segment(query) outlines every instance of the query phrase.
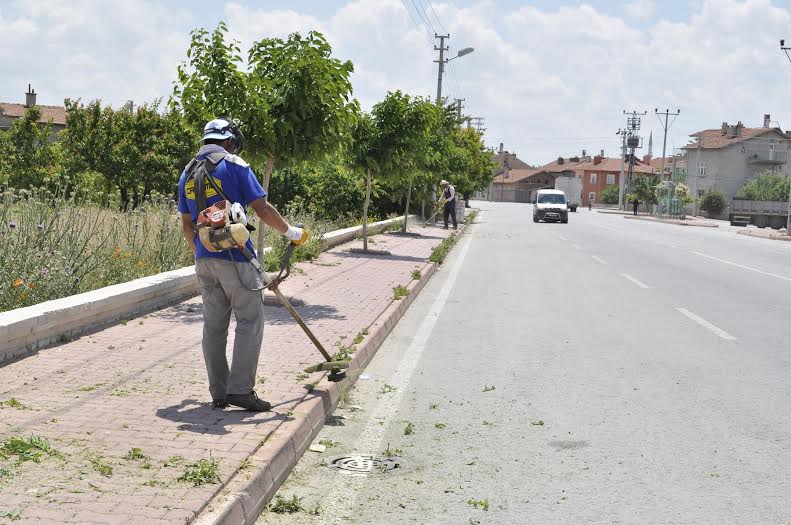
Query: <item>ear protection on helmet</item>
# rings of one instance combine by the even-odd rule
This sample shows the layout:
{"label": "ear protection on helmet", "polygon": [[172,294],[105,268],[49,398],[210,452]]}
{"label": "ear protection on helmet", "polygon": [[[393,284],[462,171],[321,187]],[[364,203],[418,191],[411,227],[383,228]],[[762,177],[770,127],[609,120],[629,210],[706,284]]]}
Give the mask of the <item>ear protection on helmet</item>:
{"label": "ear protection on helmet", "polygon": [[233,135],[234,143],[234,151],[231,153],[238,153],[242,151],[244,146],[244,136],[237,124],[231,118],[223,116],[218,118],[220,118],[227,121],[229,124],[217,131],[221,133],[228,131]]}

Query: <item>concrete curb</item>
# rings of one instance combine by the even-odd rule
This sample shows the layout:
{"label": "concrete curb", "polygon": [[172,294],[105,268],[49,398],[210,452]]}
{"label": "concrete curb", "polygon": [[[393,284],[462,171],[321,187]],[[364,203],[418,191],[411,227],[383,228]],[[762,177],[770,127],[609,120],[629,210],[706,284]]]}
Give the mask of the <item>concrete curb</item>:
{"label": "concrete curb", "polygon": [[[337,406],[342,390],[351,387],[390,333],[439,266],[436,262],[427,262],[421,269],[421,278],[408,284],[409,295],[398,301],[393,300],[369,327],[369,334],[357,348],[347,373],[347,379],[338,383],[329,382],[325,378],[298,404],[291,420],[281,423],[270,436],[250,457],[257,470],[245,481],[235,474],[229,482],[215,497],[227,493],[219,508],[201,512],[193,523],[203,525],[248,525],[253,524],[284,481]],[[459,238],[466,230],[468,225],[462,223],[457,234]]]}
{"label": "concrete curb", "polygon": [[[120,321],[148,313],[183,301],[199,294],[200,290],[193,265],[176,270],[162,273],[107,287],[22,308],[0,313],[0,366],[14,360],[30,355],[43,348],[103,329]],[[322,249],[325,250],[352,240],[361,234],[362,225],[326,233],[322,238]],[[380,233],[404,219],[400,217],[370,224],[368,228],[371,234]],[[417,215],[410,215],[408,219],[413,222],[417,220]]]}
{"label": "concrete curb", "polygon": [[740,235],[748,236],[756,238],[768,239],[768,240],[791,241],[791,236],[773,231],[768,233],[768,235],[762,235],[763,232],[760,230],[755,231],[750,229],[739,229],[736,233]]}
{"label": "concrete curb", "polygon": [[637,216],[624,215],[624,219],[635,220],[639,220],[658,223],[671,224],[680,226],[693,227],[699,227],[716,228],[720,225],[713,223],[700,223],[698,224],[686,223],[679,220],[665,220],[653,218]]}

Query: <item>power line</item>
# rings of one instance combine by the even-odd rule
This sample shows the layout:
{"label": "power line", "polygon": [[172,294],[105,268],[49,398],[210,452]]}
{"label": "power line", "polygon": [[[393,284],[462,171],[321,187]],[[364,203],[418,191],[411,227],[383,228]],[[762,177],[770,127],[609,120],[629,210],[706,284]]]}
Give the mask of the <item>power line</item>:
{"label": "power line", "polygon": [[415,8],[416,13],[420,17],[424,24],[427,30],[434,33],[438,33],[434,28],[432,23],[428,19],[425,14],[424,10],[418,8],[415,0],[411,0],[411,2]]}
{"label": "power line", "polygon": [[441,22],[431,2],[431,0],[426,0],[437,22],[442,29],[447,35],[448,32],[444,26]]}
{"label": "power line", "polygon": [[423,31],[424,27],[421,27],[422,24],[419,24],[415,19],[411,11],[408,7],[405,0],[400,0],[405,9],[413,25],[417,31],[425,37],[430,44],[432,44],[430,37]]}

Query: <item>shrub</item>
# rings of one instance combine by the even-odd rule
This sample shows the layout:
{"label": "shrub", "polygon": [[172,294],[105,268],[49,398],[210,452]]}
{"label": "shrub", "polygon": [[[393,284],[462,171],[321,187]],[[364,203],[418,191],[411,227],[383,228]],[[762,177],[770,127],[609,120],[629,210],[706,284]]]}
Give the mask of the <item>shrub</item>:
{"label": "shrub", "polygon": [[789,197],[789,189],[790,181],[789,177],[779,175],[769,171],[763,171],[758,173],[756,177],[747,181],[740,189],[737,193],[735,197],[740,199],[787,202]]}
{"label": "shrub", "polygon": [[700,198],[700,206],[702,210],[709,213],[709,214],[716,215],[722,212],[726,205],[726,200],[723,193],[715,189],[707,189]]}
{"label": "shrub", "polygon": [[614,184],[608,186],[602,191],[601,196],[601,200],[602,204],[612,205],[613,204],[618,204],[619,190],[619,186]]}

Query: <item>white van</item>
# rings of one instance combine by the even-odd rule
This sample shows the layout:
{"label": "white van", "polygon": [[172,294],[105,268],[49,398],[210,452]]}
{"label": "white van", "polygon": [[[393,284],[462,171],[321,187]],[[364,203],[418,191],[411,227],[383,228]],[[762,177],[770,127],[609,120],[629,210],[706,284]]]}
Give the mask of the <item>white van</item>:
{"label": "white van", "polygon": [[568,223],[568,207],[566,195],[563,191],[552,189],[538,190],[533,210],[533,222],[538,222],[542,220],[546,222],[553,221],[564,223]]}

